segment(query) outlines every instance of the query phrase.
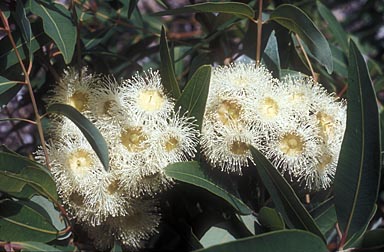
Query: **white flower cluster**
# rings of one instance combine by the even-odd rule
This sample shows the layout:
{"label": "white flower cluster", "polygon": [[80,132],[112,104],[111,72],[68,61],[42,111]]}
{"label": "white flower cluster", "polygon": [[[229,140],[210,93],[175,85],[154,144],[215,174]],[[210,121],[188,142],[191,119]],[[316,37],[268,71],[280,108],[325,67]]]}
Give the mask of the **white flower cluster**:
{"label": "white flower cluster", "polygon": [[237,63],[227,66],[214,68],[211,79],[210,89],[203,123],[201,140],[202,150],[211,165],[227,172],[242,173],[242,168],[247,167],[252,158],[248,145],[253,145],[261,151],[283,174],[288,173],[291,178],[299,182],[304,181],[306,186],[310,190],[317,190],[329,188],[335,173],[346,123],[346,107],[344,102],[337,99],[309,77],[300,76],[288,76],[280,81],[273,79],[270,73],[262,66],[256,67],[252,64]]}
{"label": "white flower cluster", "polygon": [[[86,227],[90,236],[95,238],[95,244],[100,249],[108,248],[116,239],[129,246],[136,248],[140,246],[140,241],[155,232],[159,222],[155,201],[152,196],[171,185],[171,180],[164,175],[163,168],[169,164],[187,160],[195,155],[198,138],[198,131],[193,119],[185,117],[174,111],[174,102],[165,94],[158,72],[147,71],[143,76],[137,75],[130,80],[126,80],[119,84],[113,79],[107,79],[97,75],[88,74],[85,68],[80,74],[73,69],[68,69],[47,103],[64,103],[72,106],[81,112],[97,126],[107,142],[110,154],[109,171],[105,171],[99,159],[79,129],[66,117],[58,117],[53,120],[51,130],[52,139],[48,146],[51,171],[56,182],[59,194],[72,216]],[[38,152],[37,159],[43,160],[42,150]]]}

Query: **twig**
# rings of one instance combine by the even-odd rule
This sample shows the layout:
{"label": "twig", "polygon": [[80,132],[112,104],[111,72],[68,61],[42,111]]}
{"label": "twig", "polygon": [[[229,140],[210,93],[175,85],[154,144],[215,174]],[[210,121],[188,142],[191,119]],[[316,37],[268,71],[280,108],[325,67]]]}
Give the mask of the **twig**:
{"label": "twig", "polygon": [[315,81],[317,81],[317,76],[313,69],[312,65],[306,52],[302,44],[300,37],[296,34],[295,35],[295,36],[298,42],[302,52],[303,52],[305,58],[309,66],[312,76]]}
{"label": "twig", "polygon": [[22,121],[32,124],[36,125],[36,122],[28,119],[20,118],[2,118],[4,119],[0,119],[0,123],[2,121],[12,121],[10,122],[17,121]]}
{"label": "twig", "polygon": [[262,29],[262,25],[263,23],[262,18],[262,14],[263,0],[259,0],[259,10],[257,22],[257,45],[256,52],[256,66],[259,66],[260,62],[261,54],[261,45]]}
{"label": "twig", "polygon": [[48,152],[47,150],[46,143],[44,137],[43,129],[40,116],[38,110],[31,83],[29,77],[28,71],[26,69],[21,57],[19,53],[12,34],[11,30],[9,26],[8,21],[3,12],[0,9],[0,17],[4,26],[5,32],[6,32],[8,36],[15,53],[23,72],[25,80],[26,85],[27,85],[33,108],[35,115],[35,120],[37,127],[40,140],[43,150],[45,158],[46,165],[48,169],[50,169],[49,164]]}

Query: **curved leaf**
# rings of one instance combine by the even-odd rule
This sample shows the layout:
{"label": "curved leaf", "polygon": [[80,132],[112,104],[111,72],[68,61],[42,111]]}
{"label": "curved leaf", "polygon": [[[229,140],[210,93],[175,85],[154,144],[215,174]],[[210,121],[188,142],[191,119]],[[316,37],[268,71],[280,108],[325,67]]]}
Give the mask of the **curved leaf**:
{"label": "curved leaf", "polygon": [[105,140],[97,128],[84,116],[77,110],[69,105],[56,103],[51,105],[47,108],[47,113],[54,113],[63,115],[70,119],[81,131],[89,142],[92,147],[98,156],[106,171],[110,170],[109,169],[109,153],[107,144]]}
{"label": "curved leaf", "polygon": [[189,162],[181,162],[168,165],[165,169],[165,174],[177,180],[197,186],[205,189],[219,197],[223,199],[231,205],[241,214],[250,214],[252,211],[239,199],[222,188],[220,187],[205,174],[198,162],[193,161]]}
{"label": "curved leaf", "polygon": [[328,43],[325,37],[315,25],[312,21],[302,10],[295,6],[287,4],[284,4],[279,6],[272,12],[269,19],[278,23],[293,32],[297,34],[304,42],[315,59],[322,65],[327,69],[328,73],[332,73],[333,69],[333,64],[331,51]]}
{"label": "curved leaf", "polygon": [[160,56],[161,60],[160,71],[161,76],[163,85],[166,90],[171,93],[171,94],[175,99],[179,98],[181,94],[180,89],[178,83],[176,79],[173,61],[172,60],[170,56],[169,50],[167,42],[165,30],[164,26],[162,26],[160,42]]}
{"label": "curved leaf", "polygon": [[275,31],[272,31],[272,32],[269,37],[266,47],[262,56],[262,61],[267,67],[267,68],[271,70],[273,74],[273,76],[279,78],[281,69],[280,66],[280,60],[277,40],[275,35]]}
{"label": "curved leaf", "polygon": [[188,82],[185,87],[180,97],[177,101],[175,107],[177,108],[181,107],[181,112],[187,112],[188,116],[193,116],[196,120],[196,122],[200,130],[202,123],[205,109],[206,101],[207,101],[210,82],[211,71],[211,67],[208,65],[204,65],[199,67]]}
{"label": "curved leaf", "polygon": [[323,252],[328,251],[325,243],[318,237],[311,233],[300,230],[282,230],[280,231],[276,231],[237,240],[203,249],[196,250],[195,252],[247,252],[251,251],[272,252],[282,251],[287,252]]}
{"label": "curved leaf", "polygon": [[24,8],[23,3],[22,1],[17,1],[16,5],[15,18],[16,23],[19,27],[21,31],[22,36],[27,47],[29,52],[29,57],[31,58],[32,53],[30,49],[31,45],[32,31],[30,23],[27,17],[26,16],[26,12]]}
{"label": "curved leaf", "polygon": [[252,8],[246,4],[234,2],[227,2],[223,3],[215,2],[208,3],[202,3],[191,5],[186,5],[185,7],[169,10],[158,12],[152,15],[159,16],[172,15],[190,13],[200,12],[217,13],[225,13],[232,14],[237,16],[246,18],[253,19],[255,14]]}
{"label": "curved leaf", "polygon": [[315,222],[308,212],[302,204],[291,187],[272,164],[256,149],[252,146],[250,146],[252,155],[255,162],[257,171],[261,178],[264,185],[270,194],[272,199],[276,206],[276,208],[282,215],[288,226],[309,231],[319,236],[324,240],[325,239]]}
{"label": "curved leaf", "polygon": [[5,200],[0,203],[0,236],[2,240],[9,241],[31,241],[46,242],[54,240],[58,236],[58,231],[53,226],[46,218],[29,206],[20,201],[17,202],[9,200]]}
{"label": "curved leaf", "polygon": [[65,63],[70,63],[73,55],[76,43],[77,30],[72,21],[70,12],[61,4],[50,3],[45,1],[35,0],[29,0],[28,4],[31,11],[35,14],[41,17],[43,21],[43,27],[46,34],[54,41],[58,48],[61,52],[63,56]]}
{"label": "curved leaf", "polygon": [[356,46],[351,40],[349,51],[349,66],[348,68],[349,82],[347,94],[348,101],[347,112],[347,125],[341,150],[337,169],[335,177],[335,184],[334,188],[336,212],[339,225],[343,233],[343,238],[342,243],[348,241],[354,233],[358,232],[370,221],[370,215],[374,208],[378,193],[381,163],[380,131],[378,109],[375,95],[369,73],[363,57]]}

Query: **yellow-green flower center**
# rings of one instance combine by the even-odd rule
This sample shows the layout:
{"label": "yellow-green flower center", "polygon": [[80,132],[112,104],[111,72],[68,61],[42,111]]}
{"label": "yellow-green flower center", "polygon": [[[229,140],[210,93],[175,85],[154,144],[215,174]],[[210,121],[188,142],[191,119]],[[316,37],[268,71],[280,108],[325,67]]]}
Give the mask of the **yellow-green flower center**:
{"label": "yellow-green flower center", "polygon": [[138,97],[138,107],[145,111],[156,111],[161,109],[165,101],[165,100],[162,94],[157,90],[144,90],[146,91],[141,91]]}
{"label": "yellow-green flower center", "polygon": [[81,149],[70,154],[67,162],[69,167],[72,172],[78,176],[83,176],[85,175],[91,170],[94,163],[92,157],[91,153],[85,150]]}
{"label": "yellow-green flower center", "polygon": [[219,119],[224,125],[226,125],[230,122],[235,122],[239,120],[240,118],[242,108],[240,104],[239,105],[236,101],[228,100],[224,100],[218,106],[217,111]]}
{"label": "yellow-green flower center", "polygon": [[122,144],[126,147],[128,151],[133,152],[139,152],[145,150],[147,146],[144,143],[148,138],[146,134],[142,132],[142,131],[141,127],[136,127],[132,128],[127,128],[121,132],[121,136],[120,137]]}
{"label": "yellow-green flower center", "polygon": [[301,137],[297,135],[291,133],[287,133],[289,134],[286,134],[281,138],[279,146],[281,151],[286,155],[289,156],[295,156],[300,155],[303,151],[304,147],[304,143]]}
{"label": "yellow-green flower center", "polygon": [[82,206],[84,203],[84,197],[77,192],[72,192],[69,197],[69,201],[72,203],[73,203],[78,206]]}
{"label": "yellow-green flower center", "polygon": [[101,112],[105,115],[107,115],[112,116],[113,114],[111,110],[116,104],[116,101],[112,100],[107,100],[106,102],[105,100],[103,107],[103,112]]}
{"label": "yellow-green flower center", "polygon": [[86,109],[88,104],[89,96],[87,93],[79,91],[75,91],[72,96],[68,98],[68,104],[72,106],[78,110],[78,111],[82,112]]}
{"label": "yellow-green flower center", "polygon": [[245,155],[249,150],[248,145],[245,143],[244,142],[235,140],[230,145],[230,150],[233,154],[238,155]]}
{"label": "yellow-green flower center", "polygon": [[277,116],[279,112],[279,108],[278,104],[273,98],[267,97],[268,98],[264,98],[260,103],[258,108],[261,116],[267,119],[271,119]]}
{"label": "yellow-green flower center", "polygon": [[109,194],[111,195],[115,193],[117,190],[118,192],[119,186],[119,181],[117,180],[112,181],[108,186],[107,189]]}
{"label": "yellow-green flower center", "polygon": [[169,152],[179,147],[179,143],[180,144],[178,139],[174,137],[170,137],[165,143],[164,145],[164,149],[168,152]]}

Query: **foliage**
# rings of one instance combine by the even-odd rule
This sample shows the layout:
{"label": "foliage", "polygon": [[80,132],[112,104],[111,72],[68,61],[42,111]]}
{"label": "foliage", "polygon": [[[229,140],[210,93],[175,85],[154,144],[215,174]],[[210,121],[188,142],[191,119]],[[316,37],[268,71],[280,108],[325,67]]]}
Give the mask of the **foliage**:
{"label": "foliage", "polygon": [[[20,146],[3,146],[0,151],[0,251],[93,251],[98,239],[85,231],[87,223],[76,223],[66,209],[68,203],[61,199],[55,184],[58,175],[51,168],[47,151],[54,142],[46,139],[52,133],[48,126],[60,115],[70,119],[84,135],[107,172],[114,154],[108,147],[111,139],[105,139],[94,118],[90,119],[68,104],[46,104],[46,98],[59,84],[65,71],[71,66],[78,70],[79,80],[82,76],[82,67],[87,66],[89,71],[112,76],[109,81],[131,78],[136,71],[159,70],[164,88],[179,116],[193,117],[197,132],[202,130],[213,67],[239,61],[261,62],[278,79],[283,80],[287,76],[310,75],[329,91],[347,100],[347,124],[333,185],[326,190],[310,191],[303,181],[293,182],[292,174],[280,174],[274,162],[253,146],[247,146],[250,150],[249,167],[243,170],[241,175],[221,172],[206,160],[199,145],[194,160],[169,164],[164,170],[165,177],[175,181],[174,186],[155,196],[161,221],[158,232],[144,241],[142,251],[332,251],[347,249],[351,251],[380,251],[384,248],[382,223],[384,193],[381,152],[382,107],[384,80],[382,75],[383,67],[377,55],[370,55],[372,36],[362,27],[360,31],[347,32],[359,16],[368,17],[368,23],[375,19],[382,6],[370,16],[368,11],[380,1],[366,1],[366,11],[361,14],[354,13],[341,24],[330,9],[338,6],[333,1],[223,1],[173,3],[176,1],[102,1],[88,0],[54,1],[33,0],[17,1],[9,0],[0,2],[0,105],[2,105],[0,127],[12,127],[23,146],[24,128],[33,126],[33,151],[21,151]],[[98,247],[106,251],[128,251],[132,248],[113,240]],[[31,113],[26,116],[10,109],[21,107],[25,100]],[[37,153],[37,163],[31,156]],[[376,52],[383,49],[377,44]]]}

